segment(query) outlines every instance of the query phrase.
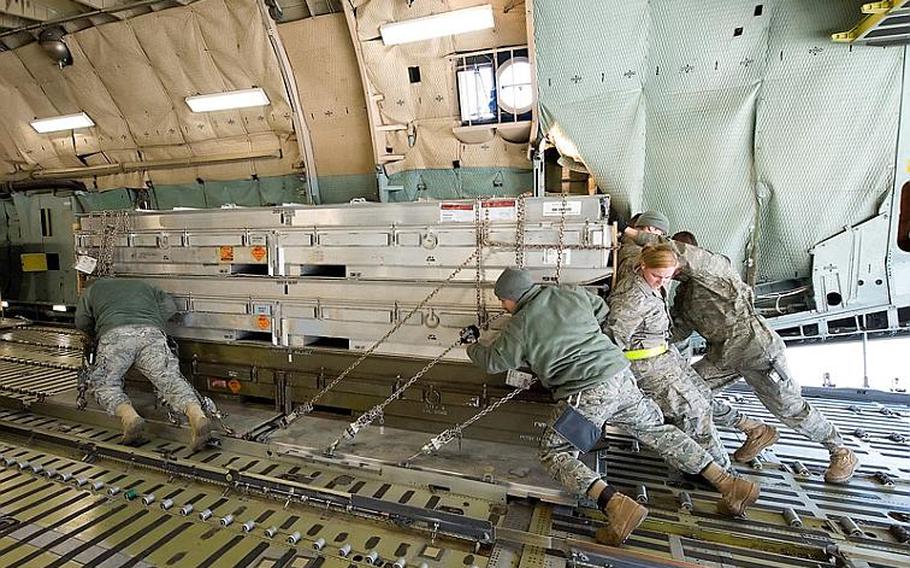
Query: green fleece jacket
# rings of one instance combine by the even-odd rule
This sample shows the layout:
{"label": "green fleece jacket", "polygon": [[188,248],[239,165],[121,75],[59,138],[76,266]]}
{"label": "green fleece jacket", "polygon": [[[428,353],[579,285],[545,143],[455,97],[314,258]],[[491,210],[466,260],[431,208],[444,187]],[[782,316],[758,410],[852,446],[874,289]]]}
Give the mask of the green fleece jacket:
{"label": "green fleece jacket", "polygon": [[535,286],[521,298],[508,324],[491,343],[479,342],[468,347],[467,354],[474,363],[489,373],[499,373],[522,367],[528,366],[557,400],[565,398],[608,380],[630,366],[622,352],[600,329],[609,311],[603,299],[582,288]]}
{"label": "green fleece jacket", "polygon": [[111,279],[100,279],[93,283],[84,293],[78,302],[75,318],[76,328],[99,337],[114,328],[126,325],[148,325],[164,329],[166,322],[177,313],[175,301],[165,292],[142,281]]}

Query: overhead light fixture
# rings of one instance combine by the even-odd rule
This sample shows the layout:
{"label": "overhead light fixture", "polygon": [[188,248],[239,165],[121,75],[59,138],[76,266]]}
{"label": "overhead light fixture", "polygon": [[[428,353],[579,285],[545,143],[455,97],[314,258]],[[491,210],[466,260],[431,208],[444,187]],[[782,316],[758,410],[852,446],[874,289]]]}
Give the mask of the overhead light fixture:
{"label": "overhead light fixture", "polygon": [[493,10],[490,4],[481,5],[403,21],[380,25],[380,31],[384,45],[396,45],[493,28],[494,24]]}
{"label": "overhead light fixture", "polygon": [[52,305],[52,310],[56,312],[66,312],[67,310],[67,306],[63,305]]}
{"label": "overhead light fixture", "polygon": [[270,104],[268,97],[262,88],[247,89],[227,92],[189,96],[185,99],[187,104],[193,112],[210,112],[233,109],[265,106]]}
{"label": "overhead light fixture", "polygon": [[63,39],[67,32],[60,26],[52,26],[41,31],[38,37],[39,44],[57,64],[61,69],[73,63],[73,58],[71,52]]}
{"label": "overhead light fixture", "polygon": [[8,301],[2,300],[4,301],[0,301],[0,307],[4,308],[8,308],[9,306],[9,305]]}
{"label": "overhead light fixture", "polygon": [[29,123],[38,133],[45,133],[91,127],[95,125],[91,118],[84,112],[34,120]]}

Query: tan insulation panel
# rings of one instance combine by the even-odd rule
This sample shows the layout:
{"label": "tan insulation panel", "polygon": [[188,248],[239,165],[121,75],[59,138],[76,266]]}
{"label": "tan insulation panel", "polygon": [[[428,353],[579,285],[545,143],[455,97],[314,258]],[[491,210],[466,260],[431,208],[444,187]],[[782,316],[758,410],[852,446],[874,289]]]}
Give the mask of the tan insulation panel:
{"label": "tan insulation panel", "polygon": [[[284,157],[269,164],[239,163],[230,168],[224,165],[166,170],[102,177],[91,181],[101,189],[148,179],[162,184],[191,181],[203,173],[212,179],[224,179],[225,171],[242,178],[265,171],[278,175],[294,172],[299,159],[285,86],[256,0],[201,0],[190,5],[141,15],[135,18],[90,28],[65,36],[75,63],[61,70],[54,65],[37,43],[0,54],[0,92],[5,108],[0,117],[0,164],[9,175],[11,164],[20,164],[20,169],[72,167],[129,161],[178,159],[257,150],[261,148],[281,149]],[[268,107],[200,114],[189,112],[185,96],[253,87],[263,87],[272,103]],[[88,113],[97,125],[91,129],[42,135],[35,133],[27,123],[32,119],[81,111]]]}
{"label": "tan insulation panel", "polygon": [[393,152],[405,154],[405,159],[387,164],[387,170],[390,175],[401,171],[419,169],[452,168],[453,161],[458,159],[458,154],[460,142],[452,135],[452,120],[447,118],[423,120],[416,124],[416,139],[413,147],[408,147],[407,134],[404,130],[392,133],[388,138],[392,141]]}
{"label": "tan insulation panel", "polygon": [[[62,145],[65,149],[66,140],[61,136],[43,136],[36,133],[28,123],[36,117],[41,116],[53,108],[41,89],[32,81],[28,72],[15,57],[6,52],[0,54],[0,98],[3,102],[3,112],[0,112],[0,127],[4,133],[0,148],[4,150],[4,159],[21,163],[30,167],[42,163],[50,163],[57,167],[69,165],[64,157],[58,154]],[[69,153],[72,157],[71,147]]]}
{"label": "tan insulation panel", "polygon": [[295,76],[301,106],[313,145],[317,172],[320,176],[366,174],[374,172],[374,163],[364,93],[353,45],[344,15],[340,13],[304,19],[280,25],[278,29]]}
{"label": "tan insulation panel", "polygon": [[[401,46],[386,46],[380,41],[364,42],[362,47],[368,78],[375,89],[384,96],[378,105],[385,124],[405,124],[417,119],[449,118],[454,119],[458,114],[458,106],[453,62],[443,54],[428,47],[440,43],[440,39],[426,42],[418,42]],[[408,69],[413,66],[419,67],[421,78],[420,83],[410,83]]]}
{"label": "tan insulation panel", "polygon": [[[85,154],[105,150],[136,147],[133,135],[120,109],[94,69],[92,64],[76,40],[68,39],[67,43],[74,59],[74,64],[61,70],[51,63],[44,52],[36,42],[10,53],[25,65],[39,87],[52,101],[54,109],[41,116],[51,116],[55,114],[67,114],[81,110],[87,113],[96,124],[95,128],[72,132],[77,136],[76,154]],[[13,114],[9,118],[20,121],[19,115]],[[70,133],[64,132],[55,135],[66,136]],[[5,77],[0,73],[0,82]],[[0,54],[1,61],[5,54]]]}
{"label": "tan insulation panel", "polygon": [[[457,52],[479,51],[500,47],[523,45],[527,42],[524,5],[510,0],[492,0],[495,24],[494,30],[477,32],[388,47],[382,43],[379,30],[383,24],[484,4],[475,0],[442,0],[408,3],[391,0],[367,0],[355,2],[357,38],[360,42],[366,79],[381,99],[377,104],[383,124],[404,124],[416,130],[417,138],[413,146],[408,145],[407,131],[395,131],[384,135],[391,153],[406,155],[404,160],[387,164],[386,168],[389,173],[421,168],[450,168],[456,159],[466,167],[531,167],[526,155],[526,145],[506,143],[497,135],[489,143],[467,146],[454,137],[452,129],[460,124],[453,55]],[[412,66],[419,66],[421,79],[419,83],[410,83],[408,69]]]}
{"label": "tan insulation panel", "polygon": [[480,144],[460,144],[459,157],[462,167],[478,167],[491,168],[498,167],[529,168],[528,151],[528,145],[508,142],[497,135],[491,141]]}
{"label": "tan insulation panel", "polygon": [[527,156],[528,144],[516,144],[508,142],[495,135],[490,141],[479,144],[463,144],[452,135],[453,120],[445,118],[421,120],[415,123],[416,139],[413,147],[409,147],[407,131],[399,131],[388,133],[386,137],[387,143],[392,147],[393,153],[404,154],[406,159],[387,164],[386,169],[389,174],[416,169],[453,168],[453,161],[459,161],[461,167],[491,168],[505,167],[518,168],[526,168],[530,165]]}

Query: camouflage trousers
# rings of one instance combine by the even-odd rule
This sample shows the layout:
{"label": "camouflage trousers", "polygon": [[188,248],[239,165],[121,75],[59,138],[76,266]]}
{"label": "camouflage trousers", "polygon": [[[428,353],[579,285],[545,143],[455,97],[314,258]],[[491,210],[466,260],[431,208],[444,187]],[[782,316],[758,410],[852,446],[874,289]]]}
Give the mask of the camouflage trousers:
{"label": "camouflage trousers", "polygon": [[727,470],[731,465],[730,458],[716,430],[712,416],[712,394],[710,389],[701,378],[676,351],[674,346],[669,351],[656,357],[632,361],[632,371],[642,392],[658,404],[667,422],[677,427],[694,440],[711,455],[715,462]]}
{"label": "camouflage trousers", "polygon": [[99,405],[112,415],[120,404],[131,402],[124,391],[124,376],[132,365],[149,379],[159,394],[169,406],[181,413],[189,403],[199,402],[194,390],[180,372],[178,359],[168,348],[166,337],[163,331],[153,326],[126,325],[115,328],[105,333],[99,338],[95,363],[89,375],[89,387]]}
{"label": "camouflage trousers", "polygon": [[569,491],[580,497],[601,477],[578,459],[579,452],[551,427],[570,404],[580,413],[601,429],[608,424],[624,429],[643,443],[657,452],[672,466],[687,473],[698,474],[713,461],[710,455],[688,436],[674,426],[664,423],[664,418],[656,403],[643,395],[637,386],[631,371],[627,370],[589,389],[558,402],[540,442],[539,459],[548,472]]}
{"label": "camouflage trousers", "polygon": [[[777,349],[762,353],[750,353],[753,349],[747,349],[742,352],[744,356],[726,360],[719,364],[706,357],[695,363],[693,367],[709,386],[715,395],[728,386],[736,382],[742,377],[753,390],[760,401],[776,418],[806,438],[821,444],[831,451],[845,445],[835,425],[803,398],[800,386],[789,370],[783,350]],[[733,427],[748,416],[733,407],[730,403],[715,396],[713,400],[713,417],[717,425]]]}

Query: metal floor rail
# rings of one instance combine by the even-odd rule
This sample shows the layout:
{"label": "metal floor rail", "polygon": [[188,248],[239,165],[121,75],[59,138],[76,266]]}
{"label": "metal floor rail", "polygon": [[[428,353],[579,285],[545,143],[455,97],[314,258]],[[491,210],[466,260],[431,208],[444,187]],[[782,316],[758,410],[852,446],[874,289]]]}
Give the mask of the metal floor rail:
{"label": "metal floor rail", "polygon": [[[744,471],[763,485],[763,496],[745,519],[727,519],[714,513],[716,492],[673,479],[661,461],[647,452],[622,451],[622,440],[613,440],[605,461],[612,481],[630,494],[645,495],[652,515],[621,550],[598,546],[590,538],[604,520],[598,511],[517,497],[518,489],[507,484],[486,483],[418,468],[406,469],[348,456],[332,460],[306,450],[275,452],[276,447],[225,440],[223,447],[193,454],[173,438],[157,438],[135,450],[116,445],[117,430],[22,411],[1,411],[0,420],[0,510],[5,514],[0,534],[0,563],[5,566],[120,566],[360,566],[375,552],[374,565],[392,566],[402,557],[404,566],[603,566],[757,566],[798,567],[837,565],[873,568],[907,566],[910,549],[896,529],[910,520],[910,494],[904,477],[890,489],[861,479],[841,488],[801,479],[785,471]],[[344,511],[320,502],[317,495],[362,496]],[[435,516],[454,521],[448,531],[429,529],[420,521]],[[317,496],[309,503],[280,492],[288,484]],[[492,541],[484,543],[472,528],[488,522],[493,528]],[[863,507],[890,521],[863,517]],[[256,488],[257,484],[272,486],[270,497]]]}
{"label": "metal floor rail", "polygon": [[81,335],[61,328],[49,328],[38,326],[29,326],[0,331],[0,397],[10,397],[27,404],[43,401],[44,399],[76,389],[77,373],[81,365],[82,354],[81,347]]}

